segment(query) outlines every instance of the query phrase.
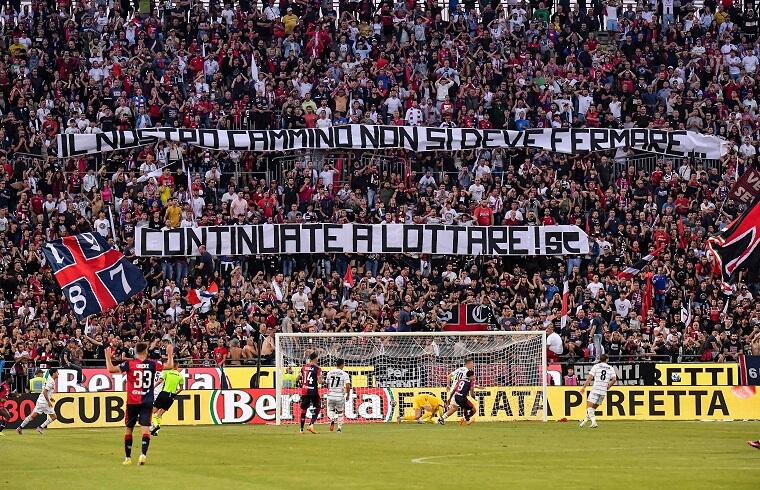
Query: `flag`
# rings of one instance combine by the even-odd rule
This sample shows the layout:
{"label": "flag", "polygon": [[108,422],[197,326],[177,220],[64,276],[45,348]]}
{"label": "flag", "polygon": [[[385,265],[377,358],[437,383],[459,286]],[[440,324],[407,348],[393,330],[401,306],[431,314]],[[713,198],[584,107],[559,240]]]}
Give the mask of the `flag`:
{"label": "flag", "polygon": [[354,280],[351,268],[352,267],[348,266],[346,271],[343,282],[344,287],[349,288],[353,288],[354,286]]}
{"label": "flag", "polygon": [[568,319],[569,285],[569,280],[565,280],[563,287],[561,318],[561,328],[564,332]]}
{"label": "flag", "polygon": [[186,299],[192,306],[194,310],[199,308],[202,313],[209,311],[211,305],[211,301],[216,295],[218,291],[218,287],[216,283],[212,282],[206,289],[189,289]]}
{"label": "flag", "polygon": [[758,279],[758,273],[760,269],[760,196],[749,206],[745,212],[732,222],[718,235],[708,240],[708,249],[715,260],[721,274],[723,282],[729,284],[737,282],[741,271],[747,271],[749,276],[747,280],[754,282]]}
{"label": "flag", "polygon": [[638,261],[618,273],[618,280],[631,279],[637,275],[663,251],[664,247],[663,245],[659,245],[655,250]]}
{"label": "flag", "polygon": [[648,310],[652,307],[653,299],[653,292],[652,273],[648,272],[646,276],[646,284],[643,296],[641,309],[642,323],[647,321]]}
{"label": "flag", "polygon": [[492,314],[490,306],[478,304],[460,304],[450,311],[451,316],[443,327],[443,331],[483,331],[488,329],[488,324]]}
{"label": "flag", "polygon": [[253,52],[251,55],[251,82],[255,84],[259,79],[259,71],[255,59]]}
{"label": "flag", "polygon": [[159,169],[157,169],[150,172],[137,178],[137,182],[140,183],[148,180],[152,178],[158,179],[162,174],[163,168]]}
{"label": "flag", "polygon": [[683,218],[679,216],[678,227],[678,233],[679,247],[685,250],[688,244],[684,228]]}
{"label": "flag", "polygon": [[133,296],[139,293],[146,287],[147,283],[141,271],[124,257],[124,255],[110,246],[104,237],[97,233],[84,233],[76,235],[69,236],[46,243],[42,250],[46,261],[52,268],[54,276],[77,317],[81,320],[91,315],[100,313],[125,302]]}
{"label": "flag", "polygon": [[691,299],[689,299],[688,307],[682,303],[681,308],[681,322],[683,322],[685,326],[689,326],[692,322],[692,318]]}

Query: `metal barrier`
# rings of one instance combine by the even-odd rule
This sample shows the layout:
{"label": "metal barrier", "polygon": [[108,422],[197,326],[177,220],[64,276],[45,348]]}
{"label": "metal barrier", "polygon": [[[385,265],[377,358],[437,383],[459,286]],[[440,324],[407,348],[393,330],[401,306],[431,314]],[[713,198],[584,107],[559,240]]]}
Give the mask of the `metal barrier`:
{"label": "metal barrier", "polygon": [[[613,174],[616,179],[627,172],[630,167],[634,167],[637,170],[644,170],[646,174],[651,174],[659,166],[662,170],[668,161],[672,163],[674,171],[677,170],[682,162],[677,158],[664,156],[656,154],[639,154],[634,156],[620,157],[615,159],[613,165]],[[688,159],[692,167],[697,169],[701,166],[703,170],[717,169],[719,174],[722,173],[722,162],[718,159],[704,159],[693,157]]]}

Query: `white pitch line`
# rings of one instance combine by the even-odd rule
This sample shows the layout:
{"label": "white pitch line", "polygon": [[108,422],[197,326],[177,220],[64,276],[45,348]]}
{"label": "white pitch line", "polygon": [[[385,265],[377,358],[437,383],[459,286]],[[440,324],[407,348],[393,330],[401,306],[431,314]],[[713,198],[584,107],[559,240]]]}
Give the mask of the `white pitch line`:
{"label": "white pitch line", "polygon": [[461,457],[474,456],[474,454],[452,454],[450,455],[442,455],[423,457],[412,459],[410,463],[419,464],[426,464],[443,465],[444,463],[433,462],[428,460],[435,459],[448,458],[457,457]]}

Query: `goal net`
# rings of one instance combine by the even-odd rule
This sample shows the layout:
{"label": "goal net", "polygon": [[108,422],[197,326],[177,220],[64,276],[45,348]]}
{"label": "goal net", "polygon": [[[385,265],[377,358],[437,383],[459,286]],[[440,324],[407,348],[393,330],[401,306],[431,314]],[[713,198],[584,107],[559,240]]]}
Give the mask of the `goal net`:
{"label": "goal net", "polygon": [[[545,421],[547,413],[546,396],[546,332],[440,332],[436,333],[369,333],[277,334],[275,341],[276,355],[276,423],[298,423],[301,415],[300,387],[296,385],[296,377],[312,352],[319,354],[318,364],[324,377],[339,359],[344,361],[344,369],[351,377],[352,391],[345,404],[345,422],[390,422],[412,409],[413,397],[423,393],[438,396],[446,403],[452,383],[451,373],[464,365],[468,358],[473,360],[477,390],[470,397],[477,409],[476,420],[489,421],[534,420]],[[320,380],[322,402],[318,422],[327,422],[325,397],[326,389]],[[307,423],[313,413],[309,407]]]}

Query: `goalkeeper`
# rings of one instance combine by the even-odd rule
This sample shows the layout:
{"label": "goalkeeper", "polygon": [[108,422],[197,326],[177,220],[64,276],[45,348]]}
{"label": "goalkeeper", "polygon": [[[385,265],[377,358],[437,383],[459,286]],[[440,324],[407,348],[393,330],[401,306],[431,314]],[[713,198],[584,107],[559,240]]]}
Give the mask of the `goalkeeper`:
{"label": "goalkeeper", "polygon": [[162,390],[156,398],[154,404],[154,410],[151,429],[150,430],[152,436],[157,436],[161,423],[162,416],[172,405],[177,396],[182,390],[181,386],[184,380],[183,375],[175,369],[162,370],[161,377],[157,384],[163,384]]}
{"label": "goalkeeper", "polygon": [[418,394],[413,399],[412,411],[408,411],[405,415],[398,414],[397,422],[400,423],[403,421],[416,421],[420,423],[428,422],[432,423],[432,417],[440,417],[444,409],[444,403],[442,399],[432,394]]}

